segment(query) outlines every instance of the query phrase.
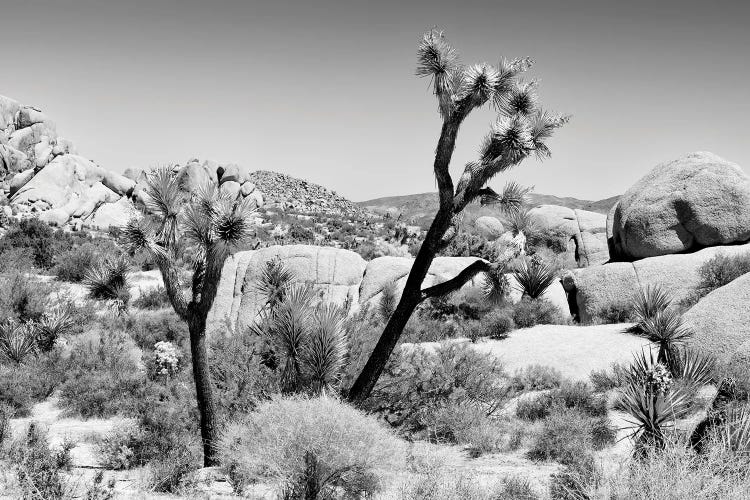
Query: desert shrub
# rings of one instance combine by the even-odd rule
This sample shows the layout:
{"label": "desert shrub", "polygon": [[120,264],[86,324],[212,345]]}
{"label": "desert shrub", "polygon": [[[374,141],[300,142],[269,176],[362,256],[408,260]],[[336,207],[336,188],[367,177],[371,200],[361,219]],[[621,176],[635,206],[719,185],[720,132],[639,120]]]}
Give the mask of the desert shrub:
{"label": "desert shrub", "polygon": [[54,231],[50,226],[45,223],[33,218],[29,218],[20,221],[12,226],[0,240],[0,256],[11,249],[21,249],[33,258],[34,265],[41,269],[48,269],[52,267],[56,248]]}
{"label": "desert shrub", "polygon": [[78,283],[83,281],[87,273],[97,261],[113,257],[119,254],[120,252],[112,241],[100,238],[95,243],[87,241],[80,245],[77,245],[54,256],[54,265],[52,272],[59,280]]}
{"label": "desert shrub", "polygon": [[36,321],[40,320],[49,307],[49,295],[52,291],[52,287],[48,284],[34,280],[20,272],[14,272],[8,275],[0,276],[0,318],[7,319],[13,319],[21,321]]}
{"label": "desert shrub", "polygon": [[10,420],[15,415],[15,409],[11,406],[5,403],[0,403],[0,450],[2,450],[6,442],[12,435],[11,433]]}
{"label": "desert shrub", "polygon": [[62,449],[58,450],[51,449],[46,435],[36,424],[32,423],[23,437],[11,446],[10,457],[16,471],[17,478],[22,492],[22,499],[37,499],[41,498],[53,500],[67,498],[71,492],[67,488],[61,471],[69,468],[71,460],[69,452],[72,445],[64,443]]}
{"label": "desert shrub", "polygon": [[734,499],[747,498],[747,493],[750,489],[750,469],[745,458],[729,455],[719,447],[711,448],[708,453],[698,455],[682,442],[669,441],[664,450],[652,450],[618,470],[609,478],[609,498],[613,500],[648,499],[673,500],[692,499]]}
{"label": "desert shrub", "polygon": [[34,256],[25,249],[23,248],[8,248],[0,254],[0,274],[11,274],[19,272],[28,273],[34,271]]}
{"label": "desert shrub", "polygon": [[457,337],[460,332],[456,323],[452,321],[448,321],[440,319],[433,319],[424,317],[418,314],[414,314],[409,320],[401,337],[401,341],[410,343],[433,342],[437,342]]}
{"label": "desert shrub", "polygon": [[581,457],[590,454],[592,447],[591,420],[580,412],[569,408],[555,408],[552,412],[542,423],[541,427],[533,436],[532,443],[527,455],[530,459],[538,461],[555,461],[565,464],[575,463]]}
{"label": "desert shrub", "polygon": [[131,311],[127,314],[116,316],[106,316],[101,319],[101,330],[115,330],[126,331],[139,348],[146,350],[151,349],[158,341],[167,341],[172,342],[186,349],[189,334],[187,325],[172,309],[150,311],[149,310]]}
{"label": "desert shrub", "polygon": [[585,415],[591,417],[601,417],[607,414],[607,403],[606,398],[599,394],[595,394],[587,383],[565,381],[557,389],[522,399],[518,404],[516,413],[518,417],[527,420],[536,420],[547,417],[556,408],[574,409]]}
{"label": "desert shrub", "polygon": [[338,490],[350,498],[356,498],[365,493],[371,493],[379,489],[379,481],[375,473],[376,469],[402,464],[405,450],[402,444],[372,416],[368,416],[330,397],[314,398],[293,397],[265,402],[243,420],[228,425],[223,433],[220,446],[222,461],[236,490],[242,491],[245,486],[259,479],[271,480],[296,492],[300,486],[314,484],[318,490],[313,498],[325,497]]}
{"label": "desert shrub", "polygon": [[427,427],[429,436],[432,440],[456,444],[469,445],[474,456],[497,451],[502,446],[503,434],[501,427],[493,420],[489,418],[483,408],[473,405],[448,403],[444,406],[437,408],[425,416],[424,420]]}
{"label": "desert shrub", "polygon": [[596,490],[600,484],[602,479],[602,475],[598,468],[592,454],[587,454],[567,463],[562,470],[554,474],[550,478],[550,496],[552,500],[587,500],[593,498]]}
{"label": "desert shrub", "polygon": [[10,366],[6,364],[0,364],[0,403],[5,404],[13,408],[16,417],[23,417],[28,415],[32,405],[49,397],[65,377],[65,369],[58,357],[58,353],[48,353],[29,359],[23,365]]}
{"label": "desert shrub", "polygon": [[170,307],[169,299],[163,286],[158,286],[145,291],[141,290],[140,294],[132,303],[133,307],[140,309],[156,310]]}
{"label": "desert shrub", "polygon": [[517,327],[524,328],[532,327],[539,324],[564,324],[565,322],[560,311],[555,305],[548,301],[543,299],[534,299],[524,298],[513,306],[513,319]]}
{"label": "desert shrub", "polygon": [[118,331],[90,332],[78,338],[71,347],[71,351],[67,363],[67,378],[60,388],[60,403],[68,412],[85,418],[96,417],[107,417],[112,415],[133,413],[144,388],[145,376],[140,362],[141,352],[126,333]]}
{"label": "desert shrub", "polygon": [[699,268],[698,272],[700,279],[700,283],[697,290],[697,296],[694,301],[706,295],[712,291],[729,283],[750,271],[750,254],[743,254],[730,256],[722,253],[719,253],[707,261]]}
{"label": "desert shrub", "polygon": [[612,425],[608,417],[604,416],[592,419],[591,424],[592,447],[596,450],[600,450],[612,445],[616,442],[616,430]]}
{"label": "desert shrub", "polygon": [[616,324],[630,322],[634,319],[632,307],[630,304],[621,303],[617,303],[613,304],[610,304],[599,309],[593,316],[593,323],[602,324]]}
{"label": "desert shrub", "polygon": [[383,412],[387,420],[395,425],[404,425],[417,431],[425,427],[424,418],[431,412],[449,402],[480,405],[486,414],[490,414],[509,398],[512,391],[503,367],[494,356],[477,352],[470,344],[459,342],[445,342],[434,350],[415,346],[403,346],[397,349],[387,365],[368,403],[373,410]]}
{"label": "desert shrub", "polygon": [[218,335],[209,343],[209,366],[215,389],[214,395],[221,413],[226,419],[230,420],[253,411],[259,402],[267,400],[271,394],[280,392],[280,381],[277,373],[267,366],[265,352],[259,339],[248,332],[234,332],[230,335]]}
{"label": "desert shrub", "polygon": [[593,370],[589,376],[589,378],[596,392],[603,392],[623,386],[627,382],[628,376],[628,367],[620,363],[614,362],[608,368],[601,370]]}
{"label": "desert shrub", "polygon": [[494,311],[484,316],[480,321],[480,325],[487,337],[498,340],[506,338],[510,332],[514,330],[516,325],[513,319],[509,313],[501,310],[502,311]]}
{"label": "desert shrub", "polygon": [[485,478],[463,472],[457,472],[440,467],[430,470],[426,473],[413,475],[408,481],[399,488],[398,496],[394,497],[398,500],[539,500],[540,496],[531,486],[528,480],[515,477],[509,477],[497,482],[487,482]]}
{"label": "desert shrub", "polygon": [[536,391],[559,388],[563,381],[563,375],[556,369],[549,366],[534,364],[525,367],[516,371],[511,380],[514,387],[518,392]]}

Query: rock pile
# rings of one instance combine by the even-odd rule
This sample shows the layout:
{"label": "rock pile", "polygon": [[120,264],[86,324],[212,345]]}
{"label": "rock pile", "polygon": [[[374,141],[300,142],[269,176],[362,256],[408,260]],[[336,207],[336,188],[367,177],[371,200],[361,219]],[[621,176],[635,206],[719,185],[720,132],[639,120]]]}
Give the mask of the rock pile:
{"label": "rock pile", "polygon": [[259,170],[249,174],[249,179],[266,195],[266,205],[277,207],[285,211],[292,210],[302,213],[320,213],[339,216],[346,218],[363,218],[368,217],[368,213],[351,201],[320,185],[284,174],[271,171]]}
{"label": "rock pile", "polygon": [[535,228],[545,232],[549,235],[559,237],[580,267],[585,267],[605,263],[609,260],[609,254],[606,231],[606,216],[600,213],[554,205],[540,205],[531,209],[529,213],[533,218]]}

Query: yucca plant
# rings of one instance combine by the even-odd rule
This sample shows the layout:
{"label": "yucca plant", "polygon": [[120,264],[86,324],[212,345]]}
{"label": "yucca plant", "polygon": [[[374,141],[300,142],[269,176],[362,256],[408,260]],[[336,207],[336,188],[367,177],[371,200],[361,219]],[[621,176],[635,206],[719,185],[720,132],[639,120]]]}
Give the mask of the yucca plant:
{"label": "yucca plant", "polygon": [[255,286],[257,291],[266,297],[266,307],[272,309],[284,299],[286,292],[295,280],[294,273],[284,265],[278,257],[267,261]]}
{"label": "yucca plant", "polygon": [[683,323],[682,316],[679,312],[673,309],[666,309],[657,312],[652,316],[644,319],[641,324],[644,336],[658,347],[658,361],[666,366],[674,376],[678,376],[680,369],[680,348],[684,347],[687,340],[693,335],[693,331]]}
{"label": "yucca plant", "polygon": [[116,257],[103,260],[88,270],[84,276],[83,283],[87,289],[89,297],[93,299],[108,301],[113,304],[115,308],[121,311],[126,309],[130,300],[130,284],[129,275],[131,265],[125,256],[121,255]]}
{"label": "yucca plant", "polygon": [[9,360],[18,364],[22,363],[28,356],[36,353],[36,334],[34,322],[20,323],[10,320],[0,323],[0,353]]}
{"label": "yucca plant", "polygon": [[[144,250],[151,254],[160,270],[169,300],[176,313],[188,324],[193,369],[200,420],[205,466],[217,465],[218,422],[208,362],[205,337],[207,317],[215,299],[223,265],[232,251],[249,240],[253,233],[253,205],[247,200],[220,189],[216,182],[209,180],[195,192],[187,193],[182,190],[171,167],[160,167],[147,174],[144,190],[144,198],[147,214],[131,219],[121,233],[131,252]],[[178,264],[181,252],[192,259],[191,292],[186,294],[180,275]]]}
{"label": "yucca plant", "polygon": [[346,315],[343,309],[334,304],[320,304],[313,313],[312,329],[309,339],[306,343],[302,358],[306,381],[313,393],[319,394],[335,390],[339,385],[348,354],[347,335],[345,324]]}
{"label": "yucca plant", "polygon": [[646,321],[652,319],[656,314],[664,311],[672,305],[672,299],[669,293],[664,290],[660,285],[649,285],[644,289],[640,289],[633,300],[632,306],[633,310],[633,318],[636,323],[632,330],[634,332],[643,332],[643,326]]}
{"label": "yucca plant", "polygon": [[696,350],[684,348],[679,350],[679,367],[676,377],[696,387],[701,387],[715,382],[713,372],[715,361],[713,357]]}
{"label": "yucca plant", "polygon": [[730,452],[750,457],[750,406],[746,405],[739,406],[733,405],[726,410],[726,418],[720,432],[720,441],[724,449]]}
{"label": "yucca plant", "polygon": [[[510,213],[521,210],[523,197],[517,185],[507,185],[503,194],[498,194],[486,185],[498,174],[507,171],[533,154],[542,159],[551,155],[546,143],[555,130],[567,123],[568,117],[548,113],[540,108],[536,94],[536,82],[520,82],[519,75],[529,69],[532,63],[530,59],[503,60],[496,66],[484,63],[468,65],[460,64],[456,50],[447,42],[442,32],[431,30],[423,35],[417,51],[417,76],[430,78],[442,123],[432,169],[437,183],[439,199],[438,209],[410,271],[400,298],[368,360],[350,390],[349,400],[360,401],[368,397],[386,365],[410,317],[422,301],[458,290],[479,273],[487,273],[502,267],[503,263],[475,261],[450,280],[422,289],[422,285],[435,256],[450,244],[458,233],[462,213],[468,204],[477,201],[503,200]],[[449,170],[459,128],[473,110],[492,104],[498,112],[497,119],[481,146],[477,159],[467,164],[455,183]]]}
{"label": "yucca plant", "polygon": [[36,326],[36,333],[37,343],[41,351],[48,351],[52,349],[57,339],[65,335],[70,332],[74,325],[69,309],[58,307],[49,313],[44,315]]}
{"label": "yucca plant", "polygon": [[506,297],[510,288],[510,284],[508,278],[504,275],[505,267],[500,267],[502,268],[492,269],[484,274],[481,283],[482,294],[487,301],[493,304],[500,304]]}
{"label": "yucca plant", "polygon": [[635,440],[637,453],[641,453],[650,447],[663,448],[665,441],[665,430],[673,425],[676,420],[684,417],[689,413],[692,403],[690,394],[681,387],[673,385],[672,377],[666,367],[657,361],[650,349],[647,355],[644,351],[637,355],[630,369],[627,383],[620,391],[616,408],[628,414],[632,431],[630,436]]}
{"label": "yucca plant", "polygon": [[532,299],[536,299],[543,295],[552,284],[556,278],[556,273],[552,267],[536,256],[529,258],[525,258],[520,269],[516,270],[514,274],[517,284],[517,289],[521,291],[524,295]]}

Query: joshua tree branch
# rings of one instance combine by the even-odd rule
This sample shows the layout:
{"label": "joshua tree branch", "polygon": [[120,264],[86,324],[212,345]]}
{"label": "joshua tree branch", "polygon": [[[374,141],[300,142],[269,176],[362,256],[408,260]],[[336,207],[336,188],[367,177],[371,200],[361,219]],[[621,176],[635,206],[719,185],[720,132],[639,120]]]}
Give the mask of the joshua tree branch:
{"label": "joshua tree branch", "polygon": [[182,319],[187,321],[189,316],[188,309],[188,302],[183,291],[176,265],[167,256],[156,256],[156,261],[161,273],[167,295],[175,311]]}
{"label": "joshua tree branch", "polygon": [[491,272],[499,266],[487,262],[483,260],[477,260],[468,266],[452,279],[446,281],[422,290],[421,294],[422,300],[438,296],[442,296],[459,289],[478,274],[482,272]]}
{"label": "joshua tree branch", "polygon": [[223,267],[229,253],[223,244],[212,243],[206,251],[206,263],[201,293],[200,295],[199,308],[204,315],[207,315],[212,306],[217,293]]}

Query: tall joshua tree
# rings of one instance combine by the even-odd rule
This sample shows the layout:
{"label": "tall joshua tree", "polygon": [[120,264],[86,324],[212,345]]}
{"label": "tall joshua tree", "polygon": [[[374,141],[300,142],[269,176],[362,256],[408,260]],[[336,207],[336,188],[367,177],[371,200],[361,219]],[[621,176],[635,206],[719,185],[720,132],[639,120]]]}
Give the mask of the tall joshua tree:
{"label": "tall joshua tree", "polygon": [[[176,313],[188,324],[194,377],[201,428],[205,466],[216,465],[218,436],[216,410],[209,370],[205,338],[207,315],[215,299],[222,268],[232,249],[246,240],[251,234],[251,221],[252,207],[246,201],[231,196],[212,182],[200,187],[196,193],[185,194],[180,188],[178,180],[169,168],[158,168],[147,176],[145,191],[146,208],[149,215],[131,219],[124,230],[124,238],[130,250],[144,249],[152,255],[159,267],[170,302]],[[189,288],[184,286],[180,278],[178,262],[181,252],[192,257],[193,274]]]}
{"label": "tall joshua tree", "polygon": [[[502,264],[477,261],[448,281],[423,289],[422,284],[436,254],[451,242],[457,233],[460,214],[468,204],[478,199],[518,207],[523,194],[517,185],[510,183],[501,195],[485,185],[496,175],[511,168],[533,154],[541,159],[551,154],[545,143],[555,130],[567,122],[569,117],[551,114],[539,108],[536,96],[536,82],[519,81],[517,77],[532,65],[531,59],[502,60],[497,67],[485,63],[466,66],[459,63],[457,53],[440,32],[433,30],[424,35],[418,50],[417,75],[431,78],[442,122],[442,127],[435,154],[433,169],[439,192],[439,208],[413,264],[400,299],[369,359],[349,392],[349,400],[361,401],[370,394],[412,313],[420,302],[431,297],[440,296],[459,288],[480,272],[496,277]],[[456,185],[450,175],[449,168],[458,132],[463,122],[472,111],[489,103],[493,104],[499,115],[480,148],[478,159],[467,164]]]}

